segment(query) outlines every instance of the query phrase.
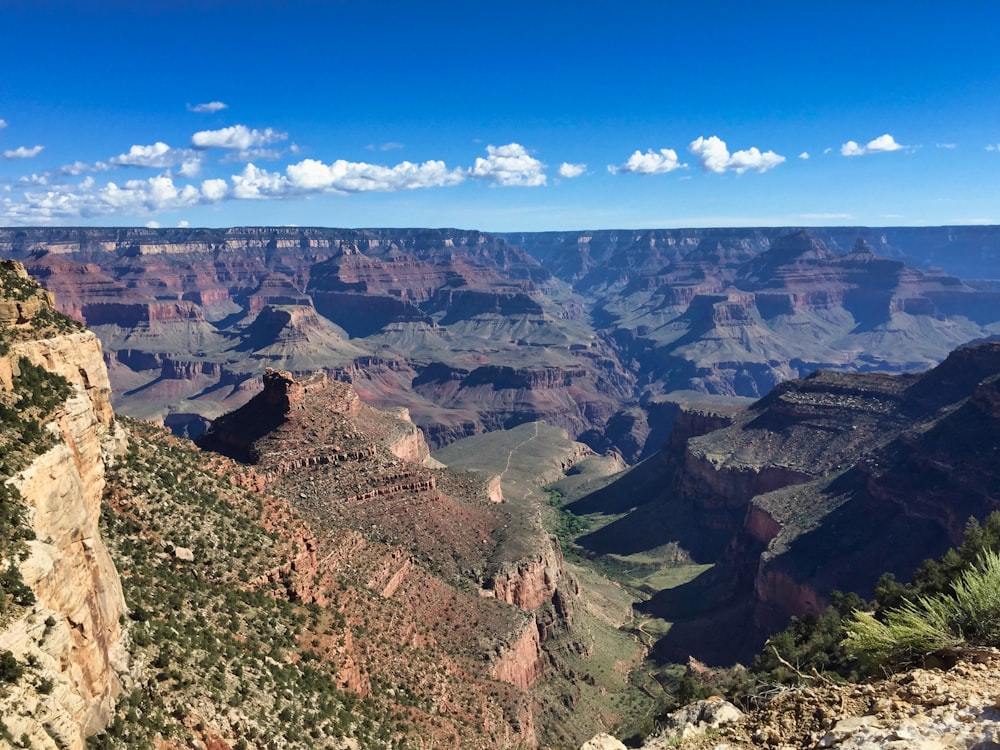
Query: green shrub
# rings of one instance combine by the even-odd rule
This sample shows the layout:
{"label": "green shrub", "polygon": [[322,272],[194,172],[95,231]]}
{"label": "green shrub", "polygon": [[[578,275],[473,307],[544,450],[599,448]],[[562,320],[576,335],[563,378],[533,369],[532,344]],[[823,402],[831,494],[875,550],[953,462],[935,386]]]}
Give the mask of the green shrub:
{"label": "green shrub", "polygon": [[23,666],[10,651],[0,651],[0,682],[4,682],[13,683],[18,681],[23,674],[24,670]]}
{"label": "green shrub", "polygon": [[965,570],[954,584],[953,592],[919,597],[912,601],[907,600],[901,606],[886,610],[881,621],[868,612],[856,612],[848,625],[844,645],[850,653],[869,659],[880,665],[895,666],[909,664],[930,653],[969,645],[986,646],[1000,646],[1000,553],[986,549],[974,566]]}

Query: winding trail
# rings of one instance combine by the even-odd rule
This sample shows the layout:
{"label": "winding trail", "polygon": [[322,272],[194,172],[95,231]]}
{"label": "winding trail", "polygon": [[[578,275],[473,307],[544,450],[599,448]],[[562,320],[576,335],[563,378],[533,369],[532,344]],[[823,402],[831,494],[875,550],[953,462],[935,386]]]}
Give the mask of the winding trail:
{"label": "winding trail", "polygon": [[[513,455],[525,445],[538,437],[539,428],[538,427],[539,423],[537,421],[532,424],[534,429],[532,435],[515,446],[509,451],[504,470],[500,473],[499,478],[502,484],[504,476],[510,468],[510,466]],[[530,494],[530,490],[526,495]]]}

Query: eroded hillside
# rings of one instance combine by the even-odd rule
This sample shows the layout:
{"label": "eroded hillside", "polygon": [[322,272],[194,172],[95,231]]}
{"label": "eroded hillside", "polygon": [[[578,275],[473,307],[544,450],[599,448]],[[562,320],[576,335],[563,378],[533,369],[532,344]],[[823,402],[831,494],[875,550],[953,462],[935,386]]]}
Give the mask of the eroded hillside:
{"label": "eroded hillside", "polygon": [[467,436],[542,419],[601,449],[612,448],[633,459],[647,455],[646,405],[665,392],[685,391],[759,397],[782,381],[826,367],[846,371],[910,371],[934,365],[959,344],[1000,331],[1000,299],[989,282],[970,285],[925,264],[965,257],[955,269],[988,272],[994,239],[988,231],[971,227],[934,230],[821,229],[812,236],[781,229],[609,231],[494,236],[459,230],[353,230],[281,228],[185,229],[25,229],[0,231],[0,250],[24,261],[57,295],[63,311],[95,329],[105,345],[118,408],[129,415],[160,420],[179,434],[197,435],[215,417],[246,402],[257,390],[265,367],[278,367],[300,375],[318,371],[353,384],[363,400],[377,406],[406,406],[434,448]]}
{"label": "eroded hillside", "polygon": [[690,654],[716,665],[746,659],[793,615],[817,615],[826,607],[832,590],[852,591],[868,597],[883,571],[906,581],[925,558],[939,555],[960,540],[969,517],[981,519],[996,508],[999,487],[994,457],[1000,442],[996,389],[1000,371],[1000,344],[987,342],[955,350],[940,366],[920,375],[851,374],[824,372],[783,384],[744,411],[708,420],[690,407],[682,422],[691,425],[686,436],[678,432],[662,451],[602,490],[568,505],[569,510],[592,519],[600,527],[576,539],[584,552],[608,563],[692,571],[697,574],[646,589],[650,597],[639,609],[654,618],[673,624],[656,642],[655,655],[663,661],[685,662]]}

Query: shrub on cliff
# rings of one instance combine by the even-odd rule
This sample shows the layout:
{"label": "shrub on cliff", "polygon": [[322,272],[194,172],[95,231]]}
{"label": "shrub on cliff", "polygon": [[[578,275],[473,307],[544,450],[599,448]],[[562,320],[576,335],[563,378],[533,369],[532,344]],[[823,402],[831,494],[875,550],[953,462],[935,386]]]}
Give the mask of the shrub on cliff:
{"label": "shrub on cliff", "polygon": [[914,663],[930,653],[967,646],[1000,646],[1000,553],[986,549],[974,566],[963,571],[953,586],[953,591],[907,600],[900,606],[886,610],[882,619],[877,619],[872,613],[857,611],[848,625],[844,644],[849,653],[871,660],[880,665],[896,666]]}

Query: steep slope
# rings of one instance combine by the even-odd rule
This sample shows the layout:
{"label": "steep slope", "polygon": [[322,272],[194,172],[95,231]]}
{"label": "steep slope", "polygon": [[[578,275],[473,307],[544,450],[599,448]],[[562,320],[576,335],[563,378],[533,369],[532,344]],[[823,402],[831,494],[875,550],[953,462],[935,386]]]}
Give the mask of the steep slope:
{"label": "steep slope", "polygon": [[51,298],[29,279],[20,264],[5,262],[0,267],[0,336],[3,342],[0,371],[4,497],[4,574],[0,594],[0,656],[6,655],[0,697],[0,742],[17,737],[24,746],[44,748],[84,748],[84,738],[108,725],[121,685],[118,673],[128,666],[119,619],[126,610],[119,577],[97,529],[106,467],[105,451],[121,444],[109,403],[110,389],[98,339],[54,311]]}
{"label": "steep slope", "polygon": [[429,714],[425,730],[442,742],[453,736],[460,747],[496,747],[512,741],[535,746],[539,735],[551,730],[536,719],[530,690],[542,679],[552,678],[543,649],[546,640],[569,626],[575,583],[566,575],[558,545],[545,533],[531,505],[503,503],[482,475],[427,468],[423,464],[435,465],[406,413],[388,414],[364,405],[350,386],[318,376],[296,381],[288,372],[265,372],[263,391],[243,408],[218,420],[198,441],[200,445],[250,463],[242,483],[288,498],[311,532],[312,564],[295,563],[288,573],[293,598],[321,603],[334,599],[350,621],[363,615],[366,632],[393,634],[390,640],[354,638],[354,658],[366,683],[397,684],[437,706],[442,725],[433,729]]}
{"label": "steep slope", "polygon": [[577,541],[587,550],[600,555],[670,554],[682,564],[690,561],[712,566],[688,583],[655,593],[640,609],[674,624],[655,647],[659,658],[682,662],[691,654],[713,663],[727,663],[754,653],[765,635],[784,625],[790,615],[820,612],[834,588],[868,594],[884,570],[906,579],[924,558],[939,555],[958,540],[969,516],[981,518],[996,508],[1000,488],[993,447],[1000,445],[1000,427],[995,406],[1000,362],[1000,343],[986,342],[957,350],[937,368],[921,375],[848,374],[825,372],[781,385],[721,429],[666,446],[660,456],[649,459],[608,488],[569,507],[579,513],[625,514]]}

